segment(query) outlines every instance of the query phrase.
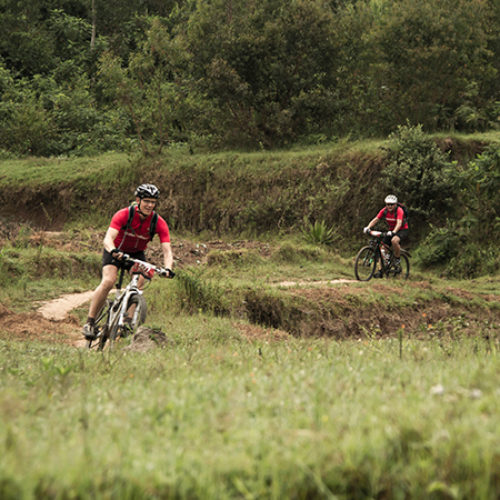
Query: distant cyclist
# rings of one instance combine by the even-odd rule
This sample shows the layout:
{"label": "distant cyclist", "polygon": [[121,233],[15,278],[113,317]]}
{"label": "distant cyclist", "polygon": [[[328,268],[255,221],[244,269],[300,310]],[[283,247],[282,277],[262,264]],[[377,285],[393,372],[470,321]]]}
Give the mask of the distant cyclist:
{"label": "distant cyclist", "polygon": [[[163,267],[167,269],[168,273],[167,277],[172,275],[173,256],[170,241],[169,229],[165,220],[155,213],[154,209],[157,203],[160,192],[154,184],[142,184],[135,190],[136,203],[129,207],[125,207],[114,214],[109,227],[103,241],[102,278],[92,297],[87,320],[83,328],[83,334],[87,340],[93,340],[95,336],[95,318],[103,306],[110,291],[116,282],[119,268],[130,269],[131,265],[121,262],[124,253],[135,259],[146,260],[144,252],[149,242],[155,234],[159,235],[163,257]],[[140,279],[140,287],[144,280]]]}
{"label": "distant cyclist", "polygon": [[383,219],[387,222],[389,230],[383,241],[388,245],[392,245],[392,249],[395,259],[395,263],[396,269],[400,268],[400,254],[401,250],[400,243],[404,241],[408,238],[408,225],[403,208],[398,205],[398,200],[396,196],[392,194],[388,194],[385,199],[385,207],[381,209],[375,218],[371,220],[367,227],[364,228],[363,232],[368,233],[370,229],[377,224],[377,222]]}

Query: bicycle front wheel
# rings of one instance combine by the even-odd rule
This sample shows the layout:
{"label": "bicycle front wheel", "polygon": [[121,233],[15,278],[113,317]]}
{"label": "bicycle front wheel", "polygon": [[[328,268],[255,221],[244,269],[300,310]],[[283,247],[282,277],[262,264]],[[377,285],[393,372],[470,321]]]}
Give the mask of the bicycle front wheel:
{"label": "bicycle front wheel", "polygon": [[101,343],[101,338],[107,336],[107,325],[109,314],[109,307],[106,303],[102,308],[97,317],[95,321],[95,328],[96,340],[87,340],[87,347],[90,349]]}
{"label": "bicycle front wheel", "polygon": [[118,326],[119,314],[117,314],[117,310],[120,306],[113,301],[109,307],[109,314],[107,323],[103,330],[102,334],[99,338],[99,350],[103,350],[105,345],[108,340],[113,341],[115,340],[118,334]]}
{"label": "bicycle front wheel", "polygon": [[147,314],[147,304],[145,299],[142,294],[135,294],[130,297],[127,309],[126,315],[132,319],[131,324],[132,332],[135,333],[138,327],[145,322]]}
{"label": "bicycle front wheel", "polygon": [[361,249],[356,257],[354,268],[356,278],[361,281],[367,281],[371,279],[375,271],[377,261],[376,252],[372,247],[366,246]]}

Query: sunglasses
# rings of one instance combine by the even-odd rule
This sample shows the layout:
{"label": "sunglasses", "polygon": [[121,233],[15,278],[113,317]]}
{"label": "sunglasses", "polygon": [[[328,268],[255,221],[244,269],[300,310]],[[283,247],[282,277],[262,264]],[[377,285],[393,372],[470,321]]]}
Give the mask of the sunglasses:
{"label": "sunglasses", "polygon": [[396,205],[395,203],[387,203],[386,206],[388,207],[392,207]]}

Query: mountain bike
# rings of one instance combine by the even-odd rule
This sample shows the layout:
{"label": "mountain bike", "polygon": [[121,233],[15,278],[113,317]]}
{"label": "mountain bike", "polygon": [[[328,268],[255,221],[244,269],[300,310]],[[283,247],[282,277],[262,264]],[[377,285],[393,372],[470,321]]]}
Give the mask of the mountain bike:
{"label": "mountain bike", "polygon": [[355,260],[354,269],[356,278],[361,281],[367,281],[376,275],[376,271],[377,263],[380,262],[380,268],[378,277],[383,277],[406,280],[409,277],[410,267],[409,259],[410,255],[408,251],[401,249],[400,262],[399,266],[395,265],[395,260],[391,246],[384,243],[383,238],[388,234],[380,231],[369,230],[369,233],[372,238],[367,246],[363,247],[358,253]]}
{"label": "mountain bike", "polygon": [[138,285],[141,274],[149,283],[156,274],[172,278],[176,275],[172,272],[147,262],[132,258],[126,254],[122,257],[123,263],[132,263],[131,278],[127,286],[122,290],[125,269],[121,267],[116,285],[117,293],[113,300],[109,299],[98,315],[95,322],[95,339],[86,341],[89,349],[97,346],[97,350],[102,350],[108,340],[112,342],[118,338],[134,335],[138,327],[145,322],[147,311],[147,303]]}

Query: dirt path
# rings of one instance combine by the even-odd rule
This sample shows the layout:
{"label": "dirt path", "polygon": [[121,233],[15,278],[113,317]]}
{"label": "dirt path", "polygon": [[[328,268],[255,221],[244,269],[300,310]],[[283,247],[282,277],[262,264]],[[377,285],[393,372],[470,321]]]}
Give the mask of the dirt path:
{"label": "dirt path", "polygon": [[321,286],[334,284],[353,283],[357,280],[347,279],[334,279],[336,280],[316,281],[285,281],[274,284],[274,286],[283,287],[306,286],[310,287],[313,286]]}
{"label": "dirt path", "polygon": [[55,321],[63,321],[71,311],[89,301],[90,301],[93,291],[87,291],[87,292],[68,294],[47,302],[37,309],[38,311],[44,318]]}

